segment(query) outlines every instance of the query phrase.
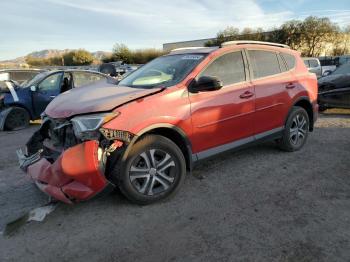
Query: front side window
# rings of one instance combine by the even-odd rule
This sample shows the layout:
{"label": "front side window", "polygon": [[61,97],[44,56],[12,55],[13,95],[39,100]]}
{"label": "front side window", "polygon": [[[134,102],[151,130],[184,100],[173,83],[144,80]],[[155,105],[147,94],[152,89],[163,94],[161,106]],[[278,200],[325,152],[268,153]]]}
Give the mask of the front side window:
{"label": "front side window", "polygon": [[281,71],[276,52],[257,50],[249,50],[248,52],[250,60],[250,62],[253,72],[254,78],[258,78],[265,77],[278,74],[282,72]]}
{"label": "front side window", "polygon": [[161,87],[166,88],[178,84],[205,58],[206,54],[178,54],[176,55],[172,55],[164,56],[157,58],[133,72],[120,81],[119,85],[132,87],[139,88],[150,88]]}
{"label": "front side window", "polygon": [[240,52],[235,52],[226,54],[221,56],[212,62],[198,77],[206,76],[217,77],[223,84],[223,86],[229,85],[241,82],[246,80],[245,71],[244,60],[243,62],[242,52],[238,51]]}
{"label": "front side window", "polygon": [[44,91],[58,90],[60,89],[60,85],[62,74],[63,73],[57,73],[52,75],[51,75],[44,79],[39,85],[39,90]]}

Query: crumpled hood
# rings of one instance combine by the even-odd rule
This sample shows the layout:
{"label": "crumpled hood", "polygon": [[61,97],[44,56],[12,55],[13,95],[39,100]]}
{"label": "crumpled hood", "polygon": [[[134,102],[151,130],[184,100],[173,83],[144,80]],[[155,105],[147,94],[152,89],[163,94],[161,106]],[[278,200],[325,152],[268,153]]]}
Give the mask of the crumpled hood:
{"label": "crumpled hood", "polygon": [[98,112],[109,111],[123,104],[133,100],[159,92],[161,88],[146,89],[126,87],[107,84],[104,82],[78,88],[75,88],[59,95],[47,106],[45,113],[52,118],[67,118],[75,115]]}

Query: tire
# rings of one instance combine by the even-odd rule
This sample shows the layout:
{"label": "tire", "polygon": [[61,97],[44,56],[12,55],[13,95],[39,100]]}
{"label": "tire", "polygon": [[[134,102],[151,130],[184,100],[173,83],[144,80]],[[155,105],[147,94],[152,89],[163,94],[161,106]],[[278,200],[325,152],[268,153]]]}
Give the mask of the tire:
{"label": "tire", "polygon": [[186,162],[183,154],[177,145],[167,138],[157,135],[147,135],[135,143],[128,155],[126,161],[119,160],[111,174],[112,180],[116,182],[124,196],[134,203],[141,205],[151,204],[158,201],[163,200],[172,196],[177,192],[183,183],[186,173]]}
{"label": "tire", "polygon": [[12,109],[6,117],[4,127],[5,130],[11,131],[23,129],[29,126],[30,117],[29,114],[26,109],[19,107],[13,107]]}
{"label": "tire", "polygon": [[309,117],[306,111],[301,107],[293,107],[290,113],[286,122],[285,129],[284,129],[282,138],[279,141],[279,147],[283,150],[288,152],[292,152],[300,150],[305,144],[308,137],[310,124]]}

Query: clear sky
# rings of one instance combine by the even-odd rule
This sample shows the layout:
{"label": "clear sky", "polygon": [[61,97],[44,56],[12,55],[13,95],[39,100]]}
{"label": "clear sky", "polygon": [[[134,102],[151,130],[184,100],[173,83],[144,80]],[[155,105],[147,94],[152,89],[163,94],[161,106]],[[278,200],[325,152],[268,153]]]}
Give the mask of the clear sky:
{"label": "clear sky", "polygon": [[284,0],[280,1],[274,0],[174,0],[170,2],[161,0],[37,0],[0,0],[0,60],[9,59],[25,55],[30,52],[46,49],[84,48],[90,51],[110,51],[114,43],[123,43],[132,48],[154,47],[161,48],[163,43],[168,42],[214,37],[218,31],[230,26],[242,28],[247,27],[261,27],[268,29],[291,19],[302,19],[310,15],[326,16],[341,26],[350,25],[350,0]]}

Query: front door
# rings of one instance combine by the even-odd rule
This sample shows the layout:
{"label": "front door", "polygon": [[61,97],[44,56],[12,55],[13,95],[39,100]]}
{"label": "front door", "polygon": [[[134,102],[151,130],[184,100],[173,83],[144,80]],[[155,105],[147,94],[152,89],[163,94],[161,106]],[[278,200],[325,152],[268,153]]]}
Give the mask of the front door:
{"label": "front door", "polygon": [[47,106],[60,92],[63,73],[56,73],[51,75],[50,75],[43,80],[38,84],[37,89],[36,91],[32,93],[32,98],[33,106],[36,116],[36,118],[40,116],[41,113],[45,110]]}
{"label": "front door", "polygon": [[223,88],[217,91],[213,91],[194,93],[190,93],[191,111],[193,130],[192,144],[193,152],[197,153],[199,159],[221,152],[237,145],[232,142],[244,141],[253,135],[253,114],[255,110],[254,99],[254,90],[246,76],[246,65],[242,51],[237,51],[221,55],[208,65],[197,77],[197,79],[202,76],[214,76],[223,82]]}

